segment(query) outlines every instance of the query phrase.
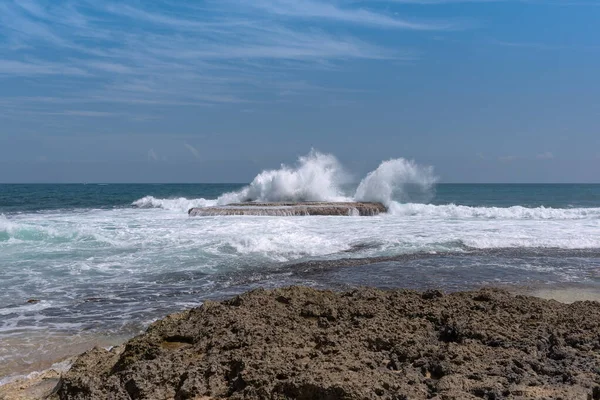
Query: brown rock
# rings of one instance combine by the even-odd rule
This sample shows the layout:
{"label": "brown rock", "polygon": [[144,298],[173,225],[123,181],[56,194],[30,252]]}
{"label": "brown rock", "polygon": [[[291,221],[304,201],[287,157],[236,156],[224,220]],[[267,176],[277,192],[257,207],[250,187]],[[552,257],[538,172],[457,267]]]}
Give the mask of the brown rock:
{"label": "brown rock", "polygon": [[281,216],[324,216],[328,215],[333,216],[372,216],[387,212],[387,208],[380,203],[364,202],[293,202],[261,203],[250,202],[231,204],[225,206],[192,208],[187,212],[191,216],[208,216],[231,215],[258,215]]}
{"label": "brown rock", "polygon": [[600,302],[580,302],[568,305],[526,296],[515,296],[500,290],[446,294],[431,292],[426,295],[411,291],[383,291],[368,288],[341,293],[298,287],[268,291],[257,290],[223,302],[207,302],[201,307],[170,316],[152,325],[146,333],[129,341],[122,350],[108,351],[95,349],[80,356],[70,371],[63,376],[58,392],[60,399],[183,399],[206,398],[258,399],[471,399],[598,398],[600,380]]}

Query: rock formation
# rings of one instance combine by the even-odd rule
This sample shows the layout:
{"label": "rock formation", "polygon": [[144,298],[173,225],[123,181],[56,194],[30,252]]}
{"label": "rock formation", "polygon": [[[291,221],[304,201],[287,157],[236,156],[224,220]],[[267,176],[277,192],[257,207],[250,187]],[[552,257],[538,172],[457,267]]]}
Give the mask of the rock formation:
{"label": "rock formation", "polygon": [[201,307],[173,315],[155,323],[144,334],[132,339],[123,347],[109,351],[97,348],[81,355],[62,379],[57,394],[60,399],[255,399],[507,399],[600,399],[600,303],[587,301],[566,304],[494,290],[445,294],[438,291],[418,292],[401,290],[385,291],[367,288],[343,293],[294,287],[269,291],[256,290],[223,302],[206,302]]}
{"label": "rock formation", "polygon": [[191,208],[188,213],[191,216],[245,215],[292,216],[305,216],[309,215],[318,216],[330,215],[339,216],[371,216],[387,212],[386,207],[380,203],[366,202],[294,202],[260,203],[251,202],[247,203],[237,203],[224,206],[206,207]]}

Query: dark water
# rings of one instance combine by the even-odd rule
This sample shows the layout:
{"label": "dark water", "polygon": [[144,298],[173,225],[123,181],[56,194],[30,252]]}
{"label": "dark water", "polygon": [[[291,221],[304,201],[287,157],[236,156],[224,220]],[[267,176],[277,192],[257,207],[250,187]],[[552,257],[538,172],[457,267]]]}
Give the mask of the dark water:
{"label": "dark water", "polygon": [[[215,199],[223,193],[239,190],[245,184],[58,184],[0,184],[0,213],[29,212],[62,209],[106,209],[124,207],[130,207],[135,200],[148,196],[162,199],[183,198],[193,199],[200,198]],[[566,208],[587,208],[600,207],[600,184],[438,184],[428,202],[437,205],[452,204],[476,207],[508,207],[512,206]],[[355,186],[348,186],[346,191],[351,194]]]}
{"label": "dark water", "polygon": [[238,190],[244,184],[0,184],[0,213],[31,212],[44,210],[71,209],[107,209],[125,207],[130,207],[135,200],[148,196],[159,198],[173,198],[186,197],[191,199],[198,198],[214,199],[223,193]]}

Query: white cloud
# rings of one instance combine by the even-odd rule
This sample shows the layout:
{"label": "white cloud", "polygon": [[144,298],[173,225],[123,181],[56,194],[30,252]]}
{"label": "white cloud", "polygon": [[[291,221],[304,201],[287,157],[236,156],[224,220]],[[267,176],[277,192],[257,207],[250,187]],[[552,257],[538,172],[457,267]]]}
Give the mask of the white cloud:
{"label": "white cloud", "polygon": [[502,156],[498,157],[498,160],[504,162],[511,162],[517,159],[517,156],[511,155],[505,155],[507,156]]}

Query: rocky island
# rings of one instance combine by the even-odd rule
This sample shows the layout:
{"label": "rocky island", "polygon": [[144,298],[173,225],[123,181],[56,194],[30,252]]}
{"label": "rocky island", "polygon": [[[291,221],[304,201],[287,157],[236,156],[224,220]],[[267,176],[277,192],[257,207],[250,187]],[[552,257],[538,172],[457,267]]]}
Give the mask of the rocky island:
{"label": "rocky island", "polygon": [[286,216],[324,216],[328,215],[333,216],[372,216],[387,212],[386,208],[383,204],[374,202],[246,202],[244,203],[236,203],[223,206],[203,207],[191,208],[188,212],[189,216],[208,216],[231,215],[245,215]]}
{"label": "rocky island", "polygon": [[172,315],[151,325],[146,332],[123,345],[109,350],[96,348],[79,356],[50,395],[52,399],[178,399],[402,399],[600,399],[600,302],[583,301],[567,304],[493,289],[445,294],[436,290],[422,292],[365,288],[344,292],[322,291],[301,286],[271,290],[257,290],[220,302],[207,301],[200,307]]}

